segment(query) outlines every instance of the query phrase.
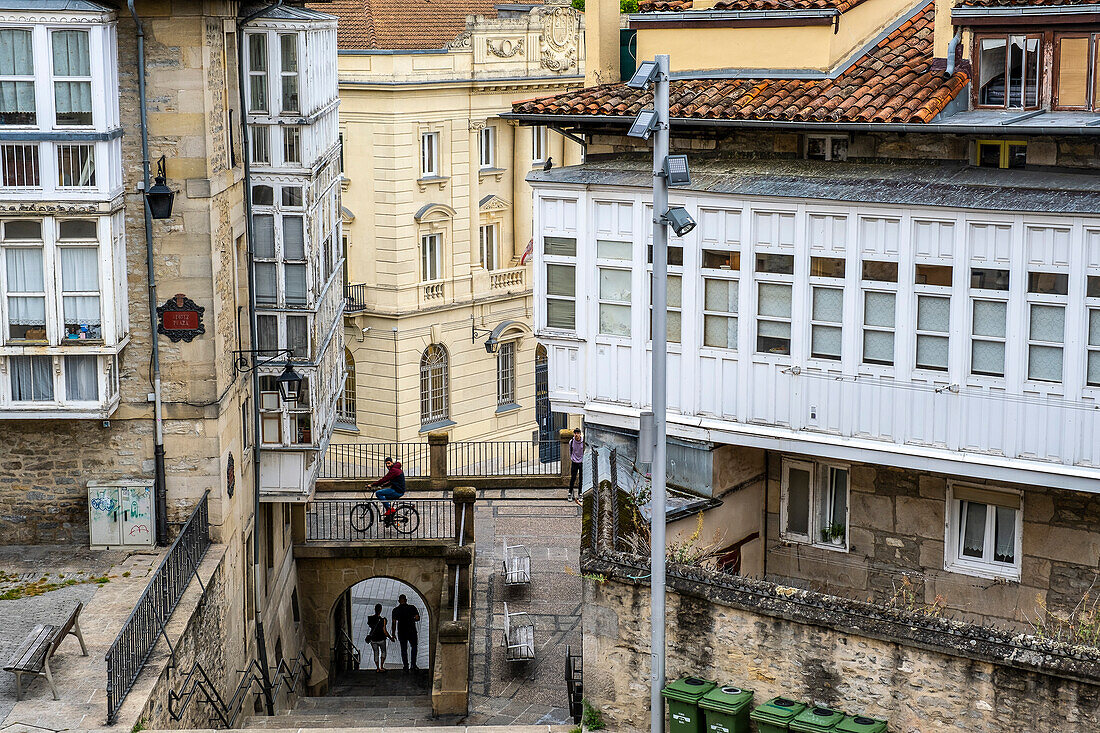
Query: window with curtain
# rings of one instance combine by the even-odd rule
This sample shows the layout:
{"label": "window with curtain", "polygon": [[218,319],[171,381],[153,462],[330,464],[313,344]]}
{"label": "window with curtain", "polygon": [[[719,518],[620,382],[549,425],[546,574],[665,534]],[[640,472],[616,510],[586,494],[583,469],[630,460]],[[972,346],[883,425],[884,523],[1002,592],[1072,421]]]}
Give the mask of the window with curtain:
{"label": "window with curtain", "polygon": [[96,246],[84,247],[67,246],[60,248],[61,283],[64,336],[65,341],[102,340],[102,327],[100,306],[98,261],[100,252]]}
{"label": "window with curtain", "polygon": [[712,278],[704,278],[704,300],[703,317],[704,333],[703,340],[704,346],[733,350],[737,350],[738,305],[739,284],[737,280]]}
{"label": "window with curtain", "polygon": [[296,113],[300,111],[298,66],[298,34],[279,34],[280,48],[281,101],[283,113]]}
{"label": "window with curtain", "polygon": [[13,339],[44,342],[47,338],[46,317],[46,300],[44,270],[44,252],[42,247],[7,247],[5,251],[5,290],[7,297],[8,338]]}
{"label": "window with curtain", "polygon": [[970,279],[971,303],[971,355],[970,373],[977,375],[1003,377],[1005,373],[1005,363],[1007,328],[1007,301],[1009,285],[1009,271],[978,268],[972,268]]}
{"label": "window with curtain", "polygon": [[1068,274],[1047,272],[1028,272],[1028,279],[1028,380],[1058,382],[1063,379],[1063,351],[1065,336],[1065,307],[1068,290]]}
{"label": "window with curtain", "polygon": [[267,72],[268,68],[267,47],[267,36],[263,34],[249,34],[248,39],[248,52],[249,112],[264,112],[268,111],[267,96]]}
{"label": "window with curtain", "polygon": [[782,466],[781,497],[781,536],[788,541],[801,542],[829,548],[846,549],[848,544],[848,509],[850,484],[848,467],[844,466],[793,460],[784,460]]}
{"label": "window with curtain", "polygon": [[1091,386],[1100,386],[1100,275],[1087,277],[1086,295],[1087,311],[1087,332],[1086,383]]}
{"label": "window with curtain", "polygon": [[810,275],[812,288],[810,309],[811,321],[811,357],[839,361],[842,353],[845,261],[841,258],[811,257]]}
{"label": "window with curtain", "polygon": [[789,355],[791,346],[791,329],[792,285],[780,283],[760,282],[758,286],[757,353]]}
{"label": "window with curtain", "polygon": [[279,349],[278,320],[278,316],[270,314],[259,314],[257,317],[257,331],[256,348],[261,352],[261,356],[274,356],[274,353]]}
{"label": "window with curtain", "polygon": [[516,366],[515,362],[516,346],[515,341],[500,343],[497,354],[497,377],[498,407],[510,406],[516,403],[515,394]]}
{"label": "window with curtain", "polygon": [[250,150],[251,162],[255,164],[269,164],[271,161],[270,155],[269,134],[269,130],[268,126],[262,125],[249,125]]}
{"label": "window with curtain", "polygon": [[426,132],[421,134],[421,177],[425,178],[430,177],[436,177],[440,175],[439,168],[439,134],[435,132]]}
{"label": "window with curtain", "polygon": [[48,402],[54,400],[53,364],[50,356],[12,356],[9,360],[11,392],[13,401],[20,402]]}
{"label": "window with curtain", "polygon": [[948,367],[949,351],[949,332],[950,298],[919,295],[917,301],[916,368],[945,371]]}
{"label": "window with curtain", "polygon": [[598,271],[599,279],[598,291],[599,301],[599,313],[598,328],[601,335],[629,337],[631,332],[631,306],[632,272],[628,270],[600,267]]}
{"label": "window with curtain", "polygon": [[982,106],[1019,109],[1036,108],[1039,104],[1041,75],[1041,36],[1009,34],[979,37],[976,42],[978,74],[978,104]]}
{"label": "window with curtain", "polygon": [[448,392],[449,368],[447,351],[442,345],[432,344],[424,350],[420,363],[420,409],[422,426],[448,419],[449,415]]}
{"label": "window with curtain", "polygon": [[57,185],[62,188],[79,187],[95,187],[96,181],[95,146],[91,144],[58,144],[57,149],[57,170],[58,174]]}
{"label": "window with curtain", "polygon": [[568,330],[575,330],[575,265],[547,263],[546,268],[547,295],[546,318],[546,327]]}
{"label": "window with curtain", "polygon": [[308,360],[310,354],[309,343],[309,336],[308,317],[304,316],[286,315],[287,348],[291,351],[292,358],[302,360]]}
{"label": "window with curtain", "polygon": [[296,126],[288,126],[282,128],[283,140],[283,162],[287,164],[299,164],[302,162],[301,155],[301,128]]}
{"label": "window with curtain", "polygon": [[63,366],[65,386],[65,399],[72,401],[99,402],[98,368],[98,357],[91,355],[71,355],[63,357]]}
{"label": "window with curtain", "polygon": [[980,486],[951,484],[949,495],[949,543],[946,549],[948,570],[983,576],[1018,578],[1020,565],[1020,511],[1022,507],[1022,498],[1019,494],[999,491]]}
{"label": "window with curtain", "polygon": [[491,271],[497,268],[498,236],[499,225],[494,223],[480,226],[479,231],[479,239],[480,261],[481,265],[487,270]]}
{"label": "window with curtain", "polygon": [[[37,187],[41,185],[39,154],[39,144],[6,144],[0,145],[0,185],[11,188],[30,187]],[[2,94],[2,81],[0,81],[0,94]]]}
{"label": "window with curtain", "polygon": [[32,40],[32,31],[27,29],[7,28],[0,30],[0,125],[33,125],[37,123]]}
{"label": "window with curtain", "polygon": [[89,32],[84,30],[55,30],[51,33],[56,125],[61,126],[90,126],[92,122],[91,87],[91,67],[89,51]]}

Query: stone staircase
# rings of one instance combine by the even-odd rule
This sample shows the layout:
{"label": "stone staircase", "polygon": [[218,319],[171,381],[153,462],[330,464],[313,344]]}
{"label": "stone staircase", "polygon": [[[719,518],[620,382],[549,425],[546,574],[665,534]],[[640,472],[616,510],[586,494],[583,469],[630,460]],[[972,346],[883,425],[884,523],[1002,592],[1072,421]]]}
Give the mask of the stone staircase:
{"label": "stone staircase", "polygon": [[433,719],[430,698],[424,694],[402,695],[389,694],[385,695],[348,695],[300,698],[294,709],[272,717],[262,716],[253,716],[244,721],[243,728],[269,730],[310,728],[323,729],[343,728],[430,727],[454,726],[462,720],[463,716],[443,716]]}

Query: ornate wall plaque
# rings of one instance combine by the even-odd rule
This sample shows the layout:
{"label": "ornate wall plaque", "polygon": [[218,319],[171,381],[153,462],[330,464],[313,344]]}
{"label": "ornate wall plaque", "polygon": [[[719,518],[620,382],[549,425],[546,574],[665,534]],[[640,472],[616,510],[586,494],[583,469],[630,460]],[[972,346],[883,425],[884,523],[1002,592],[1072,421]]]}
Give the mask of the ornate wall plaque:
{"label": "ornate wall plaque", "polygon": [[157,307],[157,313],[160,320],[157,329],[158,333],[166,335],[174,342],[184,341],[191,342],[195,337],[205,333],[202,317],[205,309],[192,301],[183,294],[177,294],[162,305]]}

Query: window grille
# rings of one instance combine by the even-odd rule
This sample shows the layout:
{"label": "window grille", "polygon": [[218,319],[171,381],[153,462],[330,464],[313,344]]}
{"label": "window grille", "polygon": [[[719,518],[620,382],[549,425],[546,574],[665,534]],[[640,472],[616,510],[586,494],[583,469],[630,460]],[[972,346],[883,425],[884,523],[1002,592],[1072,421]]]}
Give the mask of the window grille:
{"label": "window grille", "polygon": [[497,370],[498,406],[515,405],[515,342],[500,344],[497,356]]}
{"label": "window grille", "polygon": [[447,419],[449,415],[448,402],[448,356],[444,346],[432,343],[423,353],[420,364],[420,388],[421,424],[428,424]]}
{"label": "window grille", "polygon": [[88,144],[60,144],[57,148],[58,176],[58,187],[92,187],[96,185],[94,145]]}
{"label": "window grille", "polygon": [[5,144],[0,147],[0,163],[2,163],[2,179],[4,187],[36,187],[41,186],[38,144]]}

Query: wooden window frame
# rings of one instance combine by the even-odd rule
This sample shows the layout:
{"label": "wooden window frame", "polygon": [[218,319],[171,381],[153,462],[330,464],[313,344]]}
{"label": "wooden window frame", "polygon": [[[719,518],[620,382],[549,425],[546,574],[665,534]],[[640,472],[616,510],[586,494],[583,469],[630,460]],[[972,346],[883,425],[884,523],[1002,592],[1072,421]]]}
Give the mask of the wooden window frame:
{"label": "wooden window frame", "polygon": [[[1100,91],[1097,87],[1098,77],[1096,64],[1098,51],[1100,53],[1100,32],[1079,31],[1053,32],[1051,39],[1052,56],[1051,79],[1051,109],[1055,111],[1100,111]],[[1086,104],[1082,106],[1060,104],[1058,96],[1061,68],[1061,39],[1083,38],[1089,40],[1088,62],[1088,77],[1086,83]]]}
{"label": "wooden window frame", "polygon": [[[972,108],[976,109],[1029,111],[1043,108],[1045,87],[1044,82],[1051,83],[1049,77],[1052,72],[1045,67],[1045,50],[1051,41],[1050,32],[1015,32],[1010,31],[975,33],[972,42],[971,55],[973,70],[972,74],[971,95]],[[1008,103],[1010,98],[1007,48],[1012,36],[1023,36],[1027,39],[1038,39],[1039,74],[1035,105],[1027,106],[1023,97],[1021,107],[1010,107]],[[1004,71],[1005,81],[1005,103],[1001,105],[984,105],[979,103],[981,71],[981,41],[989,38],[1003,38],[1006,42],[1006,55]],[[1026,57],[1026,40],[1025,42],[1025,59]]]}

